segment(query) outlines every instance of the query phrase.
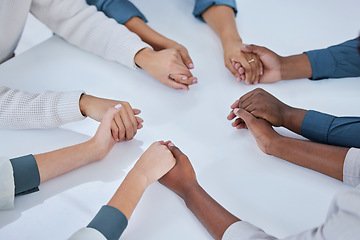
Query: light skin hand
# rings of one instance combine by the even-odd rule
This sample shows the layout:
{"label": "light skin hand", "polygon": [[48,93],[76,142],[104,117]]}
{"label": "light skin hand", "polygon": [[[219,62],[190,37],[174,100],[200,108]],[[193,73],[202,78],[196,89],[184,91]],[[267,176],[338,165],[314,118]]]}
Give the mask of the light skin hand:
{"label": "light skin hand", "polygon": [[100,98],[89,95],[83,94],[80,99],[79,104],[81,112],[84,116],[87,116],[97,121],[102,121],[103,118],[107,110],[108,109],[117,105],[121,104],[121,108],[118,114],[115,115],[112,121],[111,126],[111,130],[114,140],[119,141],[127,140],[131,140],[137,133],[137,129],[141,129],[143,126],[143,119],[135,115],[142,113],[139,109],[132,109],[131,105],[127,102]]}
{"label": "light skin hand", "polygon": [[103,159],[111,149],[115,143],[115,141],[112,137],[111,132],[111,123],[114,117],[118,113],[120,109],[110,108],[104,116],[102,121],[94,137],[89,140],[89,141],[79,144],[50,152],[34,155],[37,163],[40,175],[40,181],[41,183],[90,163]]}
{"label": "light skin hand", "polygon": [[155,52],[148,48],[145,48],[137,53],[135,57],[135,61],[137,65],[138,65],[148,72],[151,76],[157,79],[164,84],[173,88],[178,89],[189,90],[189,86],[197,82],[197,78],[193,76],[189,69],[184,65],[183,61],[179,52],[174,49],[167,49]]}
{"label": "light skin hand", "polygon": [[[277,127],[282,126],[286,128],[299,134],[301,133],[301,128],[303,120],[307,112],[306,110],[292,107],[287,105],[280,101],[272,95],[261,88],[258,88],[254,90],[249,92],[244,95],[238,100],[233,103],[230,107],[233,109],[228,116],[227,119],[230,120],[234,119],[236,116],[233,110],[236,108],[244,109],[256,117],[264,119],[268,121],[272,125]],[[238,129],[243,128],[241,119],[236,119],[232,124],[232,126],[238,128]]]}
{"label": "light skin hand", "polygon": [[166,142],[168,147],[176,159],[176,166],[160,179],[159,182],[173,191],[177,194],[184,200],[186,205],[200,221],[214,239],[221,239],[224,233],[229,226],[235,222],[240,221],[240,220],[229,212],[218,203],[198,184],[194,170],[187,156],[182,153],[179,149],[170,142]]}
{"label": "light skin hand", "polygon": [[342,181],[343,179],[343,166],[345,157],[349,149],[340,147],[322,144],[296,139],[284,137],[276,133],[268,122],[262,119],[259,119],[255,117],[250,113],[243,109],[235,108],[234,113],[242,120],[244,125],[248,128],[254,137],[260,149],[265,153],[285,160],[300,166],[311,169]]}
{"label": "light skin hand", "polygon": [[[243,45],[242,40],[237,30],[234,11],[231,7],[223,5],[216,5],[207,9],[202,15],[202,16],[205,21],[216,33],[220,37],[222,44],[224,52],[224,59],[225,65],[232,73],[238,81],[245,80],[245,83],[249,84],[258,82],[261,71],[262,65],[255,53],[246,53],[242,52],[240,48]],[[238,63],[238,68],[235,67],[235,63]],[[250,61],[254,58],[254,62]],[[239,69],[242,65],[242,70]]]}
{"label": "light skin hand", "polygon": [[267,48],[254,45],[245,45],[241,47],[241,51],[247,53],[253,53],[258,55],[264,67],[263,74],[260,78],[260,83],[271,83],[276,82],[282,80],[286,80],[304,78],[311,78],[312,72],[310,62],[306,54],[302,54],[286,57],[282,57]]}
{"label": "light skin hand", "polygon": [[126,177],[108,204],[118,209],[129,219],[146,188],[165,174],[175,165],[175,160],[169,149],[165,145],[163,141],[159,141],[154,143],[146,150]]}
{"label": "light skin hand", "polygon": [[192,60],[186,48],[182,45],[160,34],[147,25],[140,17],[134,17],[127,21],[124,25],[131,31],[135,33],[145,42],[152,46],[154,50],[158,51],[166,49],[174,49],[178,51],[182,58],[183,62],[189,69],[193,69],[194,65]]}

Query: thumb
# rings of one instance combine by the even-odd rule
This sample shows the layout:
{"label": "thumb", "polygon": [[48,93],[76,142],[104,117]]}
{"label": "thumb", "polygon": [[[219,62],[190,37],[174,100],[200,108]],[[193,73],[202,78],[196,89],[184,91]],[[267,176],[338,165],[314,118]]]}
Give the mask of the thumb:
{"label": "thumb", "polygon": [[109,108],[103,117],[101,124],[102,126],[110,128],[111,127],[111,123],[115,115],[121,110],[122,106],[123,105],[119,104],[111,108]]}
{"label": "thumb", "polygon": [[250,44],[252,45],[242,45],[241,47],[241,51],[244,52],[250,53],[254,53],[260,56],[260,57],[266,53],[267,49],[265,47],[261,47],[256,45]]}
{"label": "thumb", "polygon": [[244,121],[247,126],[249,126],[250,122],[254,120],[255,118],[252,114],[245,110],[241,108],[236,108],[233,110],[235,115],[239,117]]}
{"label": "thumb", "polygon": [[193,61],[192,60],[190,56],[189,55],[188,51],[186,49],[184,50],[180,50],[179,53],[181,57],[183,62],[186,66],[189,69],[193,69],[194,67]]}
{"label": "thumb", "polygon": [[178,161],[181,156],[185,154],[177,147],[171,142],[167,144],[168,147],[171,152],[177,161]]}

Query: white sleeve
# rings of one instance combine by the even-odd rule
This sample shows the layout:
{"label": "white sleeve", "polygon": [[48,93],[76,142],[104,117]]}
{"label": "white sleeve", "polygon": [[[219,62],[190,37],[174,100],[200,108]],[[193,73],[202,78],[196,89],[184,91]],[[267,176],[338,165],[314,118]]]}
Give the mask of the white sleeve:
{"label": "white sleeve", "polygon": [[13,208],[14,207],[15,187],[13,173],[13,169],[11,163],[8,158],[0,157],[0,210],[8,210]]}
{"label": "white sleeve", "polygon": [[83,92],[79,91],[62,93],[58,92],[52,92],[48,91],[40,94],[35,94],[16,90],[0,86],[0,128],[15,129],[38,128],[52,128],[69,122],[81,120],[85,118],[80,112],[79,103],[80,96]]}
{"label": "white sleeve", "polygon": [[100,232],[93,228],[83,228],[79,230],[68,239],[71,240],[106,240],[105,236],[100,233]]}
{"label": "white sleeve", "polygon": [[[360,235],[360,184],[357,188],[340,193],[334,199],[328,212],[328,216],[324,224],[320,226],[303,232],[299,234],[284,238],[284,240],[336,240],[340,239],[353,240],[358,240]],[[228,227],[223,236],[223,240],[270,240],[279,239],[265,233],[264,231],[246,222],[239,221],[234,223]]]}
{"label": "white sleeve", "polygon": [[354,148],[350,148],[345,158],[343,170],[343,182],[354,187],[360,184],[360,149]]}
{"label": "white sleeve", "polygon": [[137,52],[146,47],[152,48],[148,44],[144,43],[138,36],[130,31],[123,25],[119,24],[113,19],[106,16],[103,12],[97,11],[96,7],[87,5],[85,0],[33,0],[30,11],[36,17],[61,37],[70,43],[78,47],[103,57],[106,59],[118,62],[132,68],[137,69],[134,59]]}

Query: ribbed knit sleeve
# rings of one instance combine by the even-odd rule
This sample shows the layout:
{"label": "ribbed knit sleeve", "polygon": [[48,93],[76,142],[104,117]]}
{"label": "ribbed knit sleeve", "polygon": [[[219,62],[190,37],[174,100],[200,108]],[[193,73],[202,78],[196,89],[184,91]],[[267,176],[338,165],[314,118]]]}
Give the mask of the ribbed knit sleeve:
{"label": "ribbed knit sleeve", "polygon": [[67,123],[84,119],[84,117],[81,113],[79,107],[79,101],[80,97],[83,92],[79,91],[73,92],[52,92],[48,91],[40,94],[35,94],[12,89],[5,87],[0,87],[0,128],[15,129],[40,128],[52,128]]}
{"label": "ribbed knit sleeve", "polygon": [[8,210],[14,208],[15,186],[13,173],[13,169],[11,164],[8,158],[2,157],[0,157],[0,210]]}
{"label": "ribbed knit sleeve", "polygon": [[118,62],[136,70],[137,67],[134,61],[134,58],[137,52],[146,47],[152,48],[148,44],[144,43],[138,36],[130,31],[124,26],[119,24],[113,19],[109,18],[102,12],[97,11],[96,7],[87,5],[85,0],[33,0],[30,11],[36,17],[51,29],[58,35],[70,43],[78,47],[103,57],[106,59]]}

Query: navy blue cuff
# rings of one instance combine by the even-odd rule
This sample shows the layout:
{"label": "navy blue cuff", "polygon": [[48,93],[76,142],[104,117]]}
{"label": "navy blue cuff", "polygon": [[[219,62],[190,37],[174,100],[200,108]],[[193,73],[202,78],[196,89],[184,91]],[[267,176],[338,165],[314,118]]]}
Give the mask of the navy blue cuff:
{"label": "navy blue cuff", "polygon": [[132,18],[137,17],[141,18],[144,22],[147,22],[147,20],[143,14],[138,10],[134,4],[127,0],[86,0],[89,5],[94,5],[96,6],[98,10],[104,12],[105,15],[116,20],[119,24],[124,24]]}
{"label": "navy blue cuff", "polygon": [[195,7],[193,13],[193,15],[197,18],[202,21],[204,21],[202,17],[202,13],[212,6],[217,5],[224,5],[233,8],[235,16],[236,16],[237,12],[237,9],[235,0],[196,0]]}
{"label": "navy blue cuff", "polygon": [[316,142],[327,144],[328,142],[328,134],[330,127],[332,123],[336,117],[334,116],[315,111],[311,110],[309,110],[306,114],[302,123],[301,130],[301,135],[307,138]]}
{"label": "navy blue cuff", "polygon": [[39,191],[38,187],[40,184],[40,176],[37,164],[35,159],[33,155],[27,155],[21,157],[10,159],[13,169],[14,180],[15,186],[15,195],[21,195]]}
{"label": "navy blue cuff", "polygon": [[330,127],[328,137],[328,144],[345,147],[353,147],[360,148],[360,117],[336,117]]}
{"label": "navy blue cuff", "polygon": [[318,80],[326,78],[328,78],[335,72],[336,66],[336,62],[334,58],[328,49],[321,49],[319,50],[314,50],[305,52],[307,55],[311,64],[312,74],[311,80]]}
{"label": "navy blue cuff", "polygon": [[106,238],[108,240],[118,240],[125,229],[127,227],[128,221],[125,215],[119,210],[118,209],[108,205],[104,205],[97,214],[87,227],[89,228],[93,228],[97,230],[103,234]]}

